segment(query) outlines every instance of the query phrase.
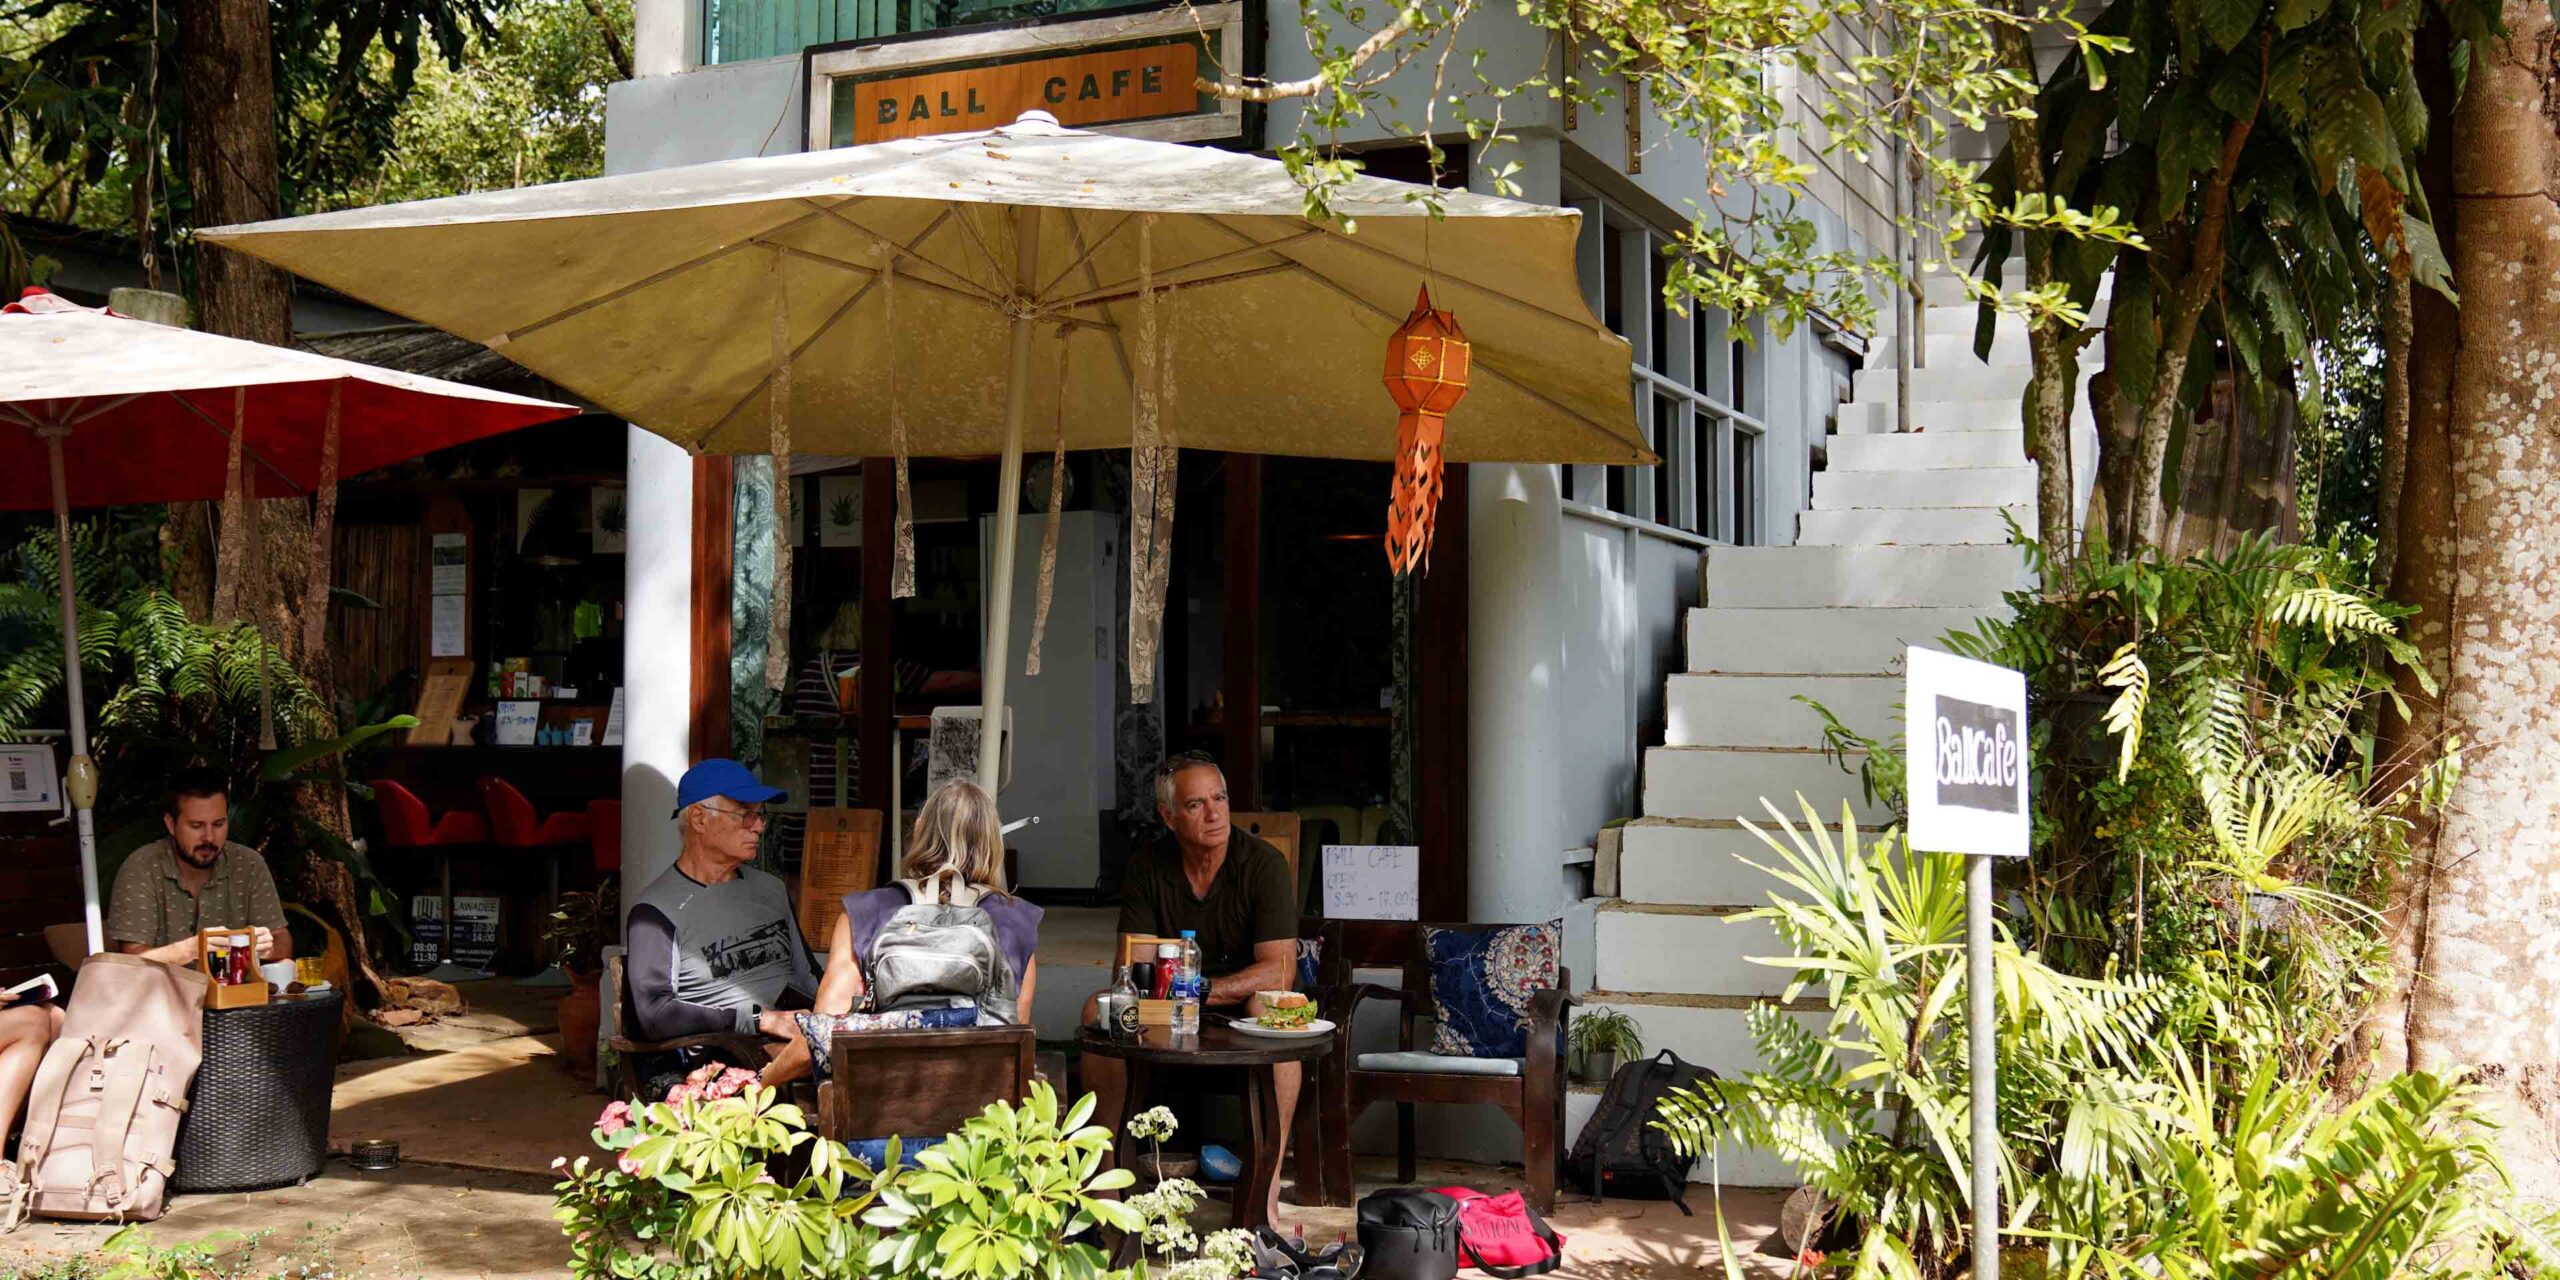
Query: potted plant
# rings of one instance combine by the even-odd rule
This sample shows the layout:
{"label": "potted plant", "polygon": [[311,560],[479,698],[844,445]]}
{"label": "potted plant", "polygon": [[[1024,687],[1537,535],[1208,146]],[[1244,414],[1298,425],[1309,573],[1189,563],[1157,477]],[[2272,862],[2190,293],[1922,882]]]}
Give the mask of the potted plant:
{"label": "potted plant", "polygon": [[565,893],[544,931],[543,941],[572,982],[558,1004],[564,1054],[572,1073],[582,1080],[592,1080],[597,1066],[598,1031],[601,1019],[599,987],[603,963],[603,948],[619,936],[617,885],[610,878],[593,891]]}
{"label": "potted plant", "polygon": [[1568,1039],[1576,1075],[1587,1083],[1604,1084],[1613,1076],[1619,1064],[1642,1056],[1644,1049],[1638,1024],[1626,1013],[1612,1009],[1605,1009],[1574,1018],[1570,1024]]}

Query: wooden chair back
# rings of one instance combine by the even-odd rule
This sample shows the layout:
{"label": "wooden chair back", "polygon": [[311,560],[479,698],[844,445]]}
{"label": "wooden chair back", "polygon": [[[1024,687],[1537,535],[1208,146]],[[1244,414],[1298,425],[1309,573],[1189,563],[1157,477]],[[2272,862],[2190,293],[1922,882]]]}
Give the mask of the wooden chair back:
{"label": "wooden chair back", "polygon": [[828,948],[843,896],[876,888],[884,815],[879,809],[813,809],[807,814],[796,908],[801,931],[809,946],[822,953]]}
{"label": "wooden chair back", "polygon": [[1243,830],[1272,845],[1281,852],[1288,864],[1291,884],[1299,883],[1301,819],[1296,813],[1284,812],[1231,813],[1230,821],[1234,828]]}
{"label": "wooden chair back", "polygon": [[828,1136],[842,1142],[894,1137],[925,1138],[949,1134],[994,1101],[1017,1102],[1027,1096],[1035,1072],[1035,1033],[1028,1025],[939,1030],[838,1032],[831,1043],[833,1061],[824,1118]]}

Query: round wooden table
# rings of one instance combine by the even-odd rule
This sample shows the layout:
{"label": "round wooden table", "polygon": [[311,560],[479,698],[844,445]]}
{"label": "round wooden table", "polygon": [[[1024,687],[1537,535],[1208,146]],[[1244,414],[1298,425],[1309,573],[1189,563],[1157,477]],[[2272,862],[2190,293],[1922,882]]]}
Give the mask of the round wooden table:
{"label": "round wooden table", "polygon": [[[1246,1230],[1268,1224],[1267,1210],[1280,1170],[1284,1135],[1291,1118],[1280,1114],[1274,1068],[1283,1063],[1313,1063],[1334,1051],[1341,1038],[1339,1029],[1328,1035],[1283,1039],[1249,1035],[1210,1021],[1195,1035],[1176,1037],[1167,1028],[1147,1027],[1134,1040],[1114,1038],[1097,1028],[1085,1027],[1078,1037],[1083,1054],[1118,1059],[1125,1064],[1126,1079],[1117,1116],[1095,1116],[1098,1121],[1112,1125],[1117,1136],[1116,1161],[1122,1167],[1134,1167],[1142,1145],[1127,1134],[1128,1120],[1147,1106],[1153,1075],[1160,1068],[1243,1068],[1249,1143],[1242,1176],[1233,1191],[1233,1226]],[[1301,1079],[1301,1098],[1316,1084],[1311,1070]]]}

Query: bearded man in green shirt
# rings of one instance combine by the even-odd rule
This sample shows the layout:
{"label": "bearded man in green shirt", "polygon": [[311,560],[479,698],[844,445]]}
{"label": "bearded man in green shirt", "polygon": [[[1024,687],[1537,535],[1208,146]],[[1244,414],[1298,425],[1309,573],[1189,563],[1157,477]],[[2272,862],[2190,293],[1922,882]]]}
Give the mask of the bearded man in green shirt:
{"label": "bearded man in green shirt", "polygon": [[261,962],[291,957],[291,937],[271,874],[258,851],[229,841],[227,779],[212,769],[187,768],[170,777],[163,820],[168,836],[134,851],[119,870],[111,896],[106,935],[119,949],[157,962],[190,967],[196,962],[198,930],[214,928],[246,929]]}

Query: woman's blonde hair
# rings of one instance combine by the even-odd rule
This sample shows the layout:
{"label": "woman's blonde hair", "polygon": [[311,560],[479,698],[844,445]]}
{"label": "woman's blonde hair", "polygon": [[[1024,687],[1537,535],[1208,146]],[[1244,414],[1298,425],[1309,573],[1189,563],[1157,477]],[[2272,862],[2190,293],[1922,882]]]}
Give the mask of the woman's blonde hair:
{"label": "woman's blonde hair", "polygon": [[1005,892],[1001,823],[995,802],[981,786],[964,779],[951,779],[933,792],[922,808],[912,830],[901,872],[904,879],[923,880],[946,868],[955,870],[965,882],[999,893]]}

